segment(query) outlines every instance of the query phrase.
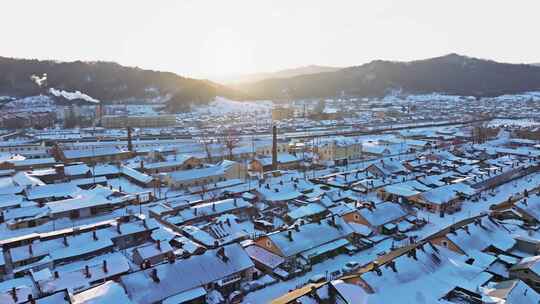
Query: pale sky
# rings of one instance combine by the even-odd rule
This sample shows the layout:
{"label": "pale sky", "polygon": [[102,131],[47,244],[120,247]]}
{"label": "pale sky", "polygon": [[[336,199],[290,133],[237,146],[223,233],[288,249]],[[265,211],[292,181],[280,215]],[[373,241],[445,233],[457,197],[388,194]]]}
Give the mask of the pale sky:
{"label": "pale sky", "polygon": [[124,65],[175,72],[181,75],[199,78],[258,72],[264,72],[313,64],[335,66],[359,65],[375,59],[398,60],[422,59],[452,53],[516,63],[540,62],[540,0],[353,0],[349,1],[331,0],[248,0],[244,1],[224,0],[143,0],[1,0],[0,5],[0,56],[64,60],[99,60],[114,61]]}

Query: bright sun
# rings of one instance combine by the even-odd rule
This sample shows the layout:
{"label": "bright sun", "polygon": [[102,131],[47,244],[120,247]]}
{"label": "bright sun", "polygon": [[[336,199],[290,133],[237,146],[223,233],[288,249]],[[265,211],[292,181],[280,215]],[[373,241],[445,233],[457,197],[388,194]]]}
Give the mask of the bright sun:
{"label": "bright sun", "polygon": [[207,35],[200,57],[202,70],[213,76],[227,76],[248,73],[254,70],[253,57],[253,53],[254,49],[252,41],[246,40],[235,32],[228,29],[219,29]]}

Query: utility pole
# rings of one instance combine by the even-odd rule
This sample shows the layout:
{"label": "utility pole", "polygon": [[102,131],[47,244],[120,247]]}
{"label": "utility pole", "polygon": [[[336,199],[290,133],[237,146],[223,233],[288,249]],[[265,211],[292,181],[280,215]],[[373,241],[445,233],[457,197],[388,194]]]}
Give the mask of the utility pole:
{"label": "utility pole", "polygon": [[273,125],[272,130],[272,170],[276,170],[278,169],[277,148],[277,126],[275,125]]}
{"label": "utility pole", "polygon": [[315,178],[315,168],[314,164],[315,150],[318,154],[318,148],[316,142],[316,138],[315,135],[312,139],[313,143],[312,146],[313,144],[312,161],[311,159],[312,165],[312,178]]}
{"label": "utility pole", "polygon": [[127,147],[129,152],[133,152],[132,137],[132,129],[129,125],[127,128],[127,142],[128,140]]}

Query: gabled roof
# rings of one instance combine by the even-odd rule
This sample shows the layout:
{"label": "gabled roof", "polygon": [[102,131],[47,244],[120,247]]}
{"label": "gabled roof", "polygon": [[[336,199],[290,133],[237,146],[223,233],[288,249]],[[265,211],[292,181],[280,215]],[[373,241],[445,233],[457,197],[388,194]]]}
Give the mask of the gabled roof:
{"label": "gabled roof", "polygon": [[96,157],[109,156],[126,153],[130,152],[113,146],[108,146],[106,147],[98,147],[91,149],[63,150],[63,154],[66,159],[70,159],[85,158]]}
{"label": "gabled roof", "polygon": [[123,288],[120,284],[113,281],[107,281],[105,283],[76,294],[73,297],[76,303],[83,304],[111,303],[116,303],[131,304],[133,303],[127,296]]}
{"label": "gabled roof", "polygon": [[317,203],[309,203],[309,204],[297,208],[287,213],[287,216],[293,220],[293,221],[302,218],[308,217],[314,215],[319,214],[327,210],[325,207]]}
{"label": "gabled roof", "polygon": [[80,188],[70,182],[65,183],[49,184],[40,186],[29,188],[31,189],[26,190],[26,195],[28,200],[37,200],[47,198],[56,198],[71,197],[75,195],[75,193],[81,190]]}
{"label": "gabled roof", "polygon": [[84,164],[77,164],[75,165],[65,166],[64,168],[64,172],[66,176],[84,175],[85,174],[92,170],[90,168],[88,165]]}
{"label": "gabled roof", "polygon": [[126,166],[122,166],[120,170],[121,170],[122,174],[123,174],[134,180],[143,184],[147,184],[151,182],[152,182],[153,178],[150,176],[146,174]]}
{"label": "gabled roof", "polygon": [[42,181],[37,178],[31,176],[26,172],[17,172],[12,178],[13,183],[18,186],[22,187],[31,186],[35,186],[46,185]]}
{"label": "gabled roof", "polygon": [[[332,226],[329,222],[331,222],[330,218],[321,220],[320,223],[311,223],[299,226],[299,231],[292,229],[268,234],[267,237],[278,247],[285,257],[292,256],[320,246],[333,241],[345,238],[352,232],[346,223],[339,216],[334,216],[336,223],[336,227]],[[288,236],[289,230],[292,234],[292,242]]]}
{"label": "gabled roof", "polygon": [[[287,153],[278,153],[277,156],[277,162],[281,164],[285,164],[292,163],[299,161],[300,159],[294,155]],[[259,162],[264,166],[268,166],[272,164],[272,157],[259,157],[254,160],[260,161]]]}
{"label": "gabled roof", "polygon": [[[395,303],[397,298],[402,303],[416,303],[420,300],[426,303],[436,303],[449,292],[456,287],[474,291],[491,279],[492,275],[475,266],[465,263],[467,257],[453,252],[445,248],[436,249],[424,244],[423,250],[415,249],[416,259],[405,254],[392,258],[396,271],[386,265],[379,266],[380,275],[375,271],[369,271],[360,276],[373,292],[369,296],[370,302],[377,303]],[[417,292],[409,292],[412,288],[416,291],[418,286],[426,286]]]}
{"label": "gabled roof", "polygon": [[[206,251],[203,255],[196,255],[184,260],[178,260],[173,263],[161,264],[151,269],[136,272],[122,276],[121,281],[131,299],[138,304],[151,304],[181,293],[210,283],[219,281],[239,272],[246,270],[254,266],[252,261],[240,245],[235,243],[223,247],[225,256],[229,259],[226,261],[219,256],[217,252],[219,249]],[[151,271],[156,268],[159,282],[155,282],[151,277]]]}
{"label": "gabled roof", "polygon": [[539,275],[540,275],[540,256],[531,256],[533,257],[528,257],[524,258],[517,264],[511,267],[511,270],[515,271],[516,270],[530,270],[534,272]]}
{"label": "gabled roof", "polygon": [[254,260],[272,269],[278,267],[285,262],[284,258],[273,253],[261,247],[256,245],[252,245],[245,248],[245,250],[250,257]]}
{"label": "gabled roof", "polygon": [[379,170],[385,175],[389,176],[390,175],[408,171],[401,162],[402,161],[396,160],[385,160],[383,161],[377,162],[370,165],[369,167],[373,166]]}
{"label": "gabled roof", "polygon": [[219,166],[211,166],[207,167],[198,169],[185,170],[177,171],[169,173],[170,178],[175,182],[181,182],[188,181],[196,179],[205,178],[224,175],[225,172],[223,167]]}
{"label": "gabled roof", "polygon": [[458,183],[454,184],[451,184],[439,187],[422,193],[422,197],[427,201],[434,204],[443,204],[448,202],[456,198],[462,194],[470,196],[475,194],[477,192],[473,188],[463,183]]}
{"label": "gabled roof", "polygon": [[241,198],[237,198],[233,199],[227,199],[199,204],[183,210],[179,211],[178,214],[172,217],[168,218],[168,222],[169,221],[176,224],[182,224],[182,223],[207,216],[212,216],[217,215],[238,209],[252,208],[252,204],[245,200]]}
{"label": "gabled roof", "polygon": [[388,202],[384,202],[376,205],[376,207],[371,209],[363,208],[358,211],[361,216],[365,219],[373,226],[380,226],[385,224],[396,220],[407,215],[407,213],[402,209],[400,205],[394,203]]}
{"label": "gabled roof", "polygon": [[502,250],[509,250],[516,243],[509,232],[497,226],[487,219],[479,219],[480,222],[476,224],[469,224],[465,226],[468,228],[463,228],[447,233],[446,237],[455,244],[468,255],[477,255],[476,252],[480,252],[491,246],[495,247]]}
{"label": "gabled roof", "polygon": [[514,206],[520,209],[524,212],[525,212],[529,215],[532,216],[538,220],[540,220],[540,197],[536,196],[530,196],[526,199],[526,203],[524,199],[517,201]]}

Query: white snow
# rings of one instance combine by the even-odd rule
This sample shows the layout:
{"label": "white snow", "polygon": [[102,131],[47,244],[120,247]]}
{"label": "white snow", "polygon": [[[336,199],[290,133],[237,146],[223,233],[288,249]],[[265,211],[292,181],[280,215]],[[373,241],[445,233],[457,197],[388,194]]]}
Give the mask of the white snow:
{"label": "white snow", "polygon": [[118,303],[129,304],[133,303],[127,296],[124,290],[121,285],[112,281],[108,281],[101,285],[85,291],[78,294],[74,295],[74,304],[99,304]]}
{"label": "white snow", "polygon": [[236,113],[245,113],[259,111],[269,111],[272,107],[273,103],[270,101],[236,101],[221,97],[217,96],[214,101],[207,106],[201,106],[196,108],[195,111],[201,113],[219,114]]}

